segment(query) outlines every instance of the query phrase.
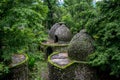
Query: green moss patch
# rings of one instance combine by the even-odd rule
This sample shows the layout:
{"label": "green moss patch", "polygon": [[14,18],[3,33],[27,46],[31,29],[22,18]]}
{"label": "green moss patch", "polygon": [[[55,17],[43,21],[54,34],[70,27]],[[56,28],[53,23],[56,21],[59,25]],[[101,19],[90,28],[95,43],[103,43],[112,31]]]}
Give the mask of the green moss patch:
{"label": "green moss patch", "polygon": [[65,44],[53,43],[47,43],[44,42],[40,44],[47,47],[49,46],[54,47],[60,47],[58,46],[62,47],[67,46],[70,44]]}
{"label": "green moss patch", "polygon": [[57,52],[55,52],[48,57],[48,62],[52,65],[58,68],[62,69],[66,69],[66,68],[75,64],[88,64],[88,62],[82,61],[80,61],[70,60],[69,57],[67,57],[65,58],[69,60],[69,63],[63,66],[60,65],[56,63],[51,60],[53,56],[58,55],[56,54],[60,54]]}

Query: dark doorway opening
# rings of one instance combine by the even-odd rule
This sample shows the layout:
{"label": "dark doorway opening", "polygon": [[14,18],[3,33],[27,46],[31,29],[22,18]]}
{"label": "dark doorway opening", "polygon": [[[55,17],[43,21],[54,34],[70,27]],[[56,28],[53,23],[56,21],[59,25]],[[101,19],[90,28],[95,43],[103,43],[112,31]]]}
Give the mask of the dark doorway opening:
{"label": "dark doorway opening", "polygon": [[47,57],[51,54],[53,53],[53,49],[51,47],[47,47],[46,52],[46,57]]}
{"label": "dark doorway opening", "polygon": [[54,43],[57,43],[58,41],[58,37],[55,35]]}

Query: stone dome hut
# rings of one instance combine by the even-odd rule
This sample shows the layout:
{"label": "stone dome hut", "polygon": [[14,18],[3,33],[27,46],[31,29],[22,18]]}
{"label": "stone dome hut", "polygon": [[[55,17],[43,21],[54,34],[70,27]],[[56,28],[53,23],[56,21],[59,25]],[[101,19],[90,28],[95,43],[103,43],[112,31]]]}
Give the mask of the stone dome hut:
{"label": "stone dome hut", "polygon": [[50,30],[49,35],[51,38],[52,39],[53,39],[56,44],[56,42],[60,43],[69,42],[71,39],[72,35],[70,31],[64,24],[65,23],[57,23],[54,25],[53,26]]}
{"label": "stone dome hut", "polygon": [[70,42],[70,45],[68,47],[68,55],[71,59],[79,61],[85,61],[88,55],[94,51],[93,40],[88,34],[87,34],[85,29],[82,30],[74,36]]}
{"label": "stone dome hut", "polygon": [[55,41],[58,42],[69,42],[71,39],[72,35],[69,29],[63,24],[64,25],[62,25],[58,28],[56,29],[55,34]]}
{"label": "stone dome hut", "polygon": [[51,39],[54,39],[54,34],[57,28],[60,27],[61,24],[57,23],[55,23],[51,28],[49,32],[49,35]]}

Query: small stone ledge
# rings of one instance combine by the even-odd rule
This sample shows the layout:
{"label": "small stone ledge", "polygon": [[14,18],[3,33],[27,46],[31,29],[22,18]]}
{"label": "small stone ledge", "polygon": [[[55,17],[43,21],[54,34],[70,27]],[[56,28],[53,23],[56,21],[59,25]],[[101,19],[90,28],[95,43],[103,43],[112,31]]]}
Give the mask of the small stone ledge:
{"label": "small stone ledge", "polygon": [[40,43],[42,44],[41,45],[48,47],[48,46],[55,47],[62,47],[70,45],[66,43],[62,44],[51,42],[49,40],[45,42]]}
{"label": "small stone ledge", "polygon": [[53,53],[54,52],[67,52],[67,49],[69,44],[65,43],[67,44],[62,44],[51,42],[49,40],[45,42],[43,42],[41,43],[41,47],[43,51],[45,54],[45,59],[47,59],[49,55]]}

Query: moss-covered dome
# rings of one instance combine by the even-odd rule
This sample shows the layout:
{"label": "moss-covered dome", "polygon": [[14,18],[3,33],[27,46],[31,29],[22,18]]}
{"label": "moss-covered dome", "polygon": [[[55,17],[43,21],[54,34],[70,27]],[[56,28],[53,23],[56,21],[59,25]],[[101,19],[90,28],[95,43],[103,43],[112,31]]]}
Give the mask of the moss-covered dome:
{"label": "moss-covered dome", "polygon": [[71,33],[69,29],[65,26],[63,22],[59,22],[59,23],[54,24],[50,30],[49,33],[50,38],[54,40],[54,42],[60,42],[58,43],[63,42],[69,42],[71,39],[72,34]]}
{"label": "moss-covered dome", "polygon": [[58,28],[56,29],[55,33],[55,37],[56,41],[61,42],[69,42],[71,39],[72,35],[69,29],[63,24]]}
{"label": "moss-covered dome", "polygon": [[68,48],[68,56],[72,59],[80,61],[82,61],[86,60],[86,57],[91,53],[94,51],[93,40],[88,34],[87,34],[85,29],[82,30],[73,37]]}
{"label": "moss-covered dome", "polygon": [[49,35],[51,39],[54,39],[54,34],[57,28],[60,27],[61,24],[59,23],[55,23],[51,28],[49,32]]}

